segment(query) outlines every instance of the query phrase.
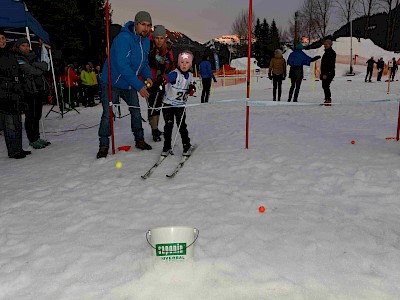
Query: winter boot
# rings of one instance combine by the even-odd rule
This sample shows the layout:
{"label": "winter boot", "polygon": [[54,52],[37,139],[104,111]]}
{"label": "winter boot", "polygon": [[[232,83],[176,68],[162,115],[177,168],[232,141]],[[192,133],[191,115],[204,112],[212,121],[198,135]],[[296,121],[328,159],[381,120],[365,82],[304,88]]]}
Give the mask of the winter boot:
{"label": "winter boot", "polygon": [[161,141],[161,136],[160,138],[161,133],[158,129],[154,129],[152,130],[153,140],[154,142],[158,142]]}
{"label": "winter boot", "polygon": [[153,148],[143,140],[139,140],[141,141],[136,141],[135,147],[142,150],[150,150]]}
{"label": "winter boot", "polygon": [[163,148],[161,155],[162,156],[169,156],[167,155],[172,154],[172,150],[169,148],[170,149]]}
{"label": "winter boot", "polygon": [[100,147],[98,152],[97,155],[97,159],[102,158],[106,158],[108,154],[108,147]]}
{"label": "winter boot", "polygon": [[11,155],[9,155],[9,158],[20,159],[25,158],[26,156],[26,154],[22,152],[19,152]]}
{"label": "winter boot", "polygon": [[52,143],[46,140],[42,139],[40,139],[39,137],[38,142],[44,145],[45,146],[47,146],[51,144]]}
{"label": "winter boot", "polygon": [[37,140],[37,141],[29,143],[30,146],[35,149],[42,149],[46,147],[45,145],[39,142],[39,140]]}
{"label": "winter boot", "polygon": [[190,156],[192,152],[193,148],[191,144],[184,144],[183,147],[183,154],[181,155],[186,156]]}

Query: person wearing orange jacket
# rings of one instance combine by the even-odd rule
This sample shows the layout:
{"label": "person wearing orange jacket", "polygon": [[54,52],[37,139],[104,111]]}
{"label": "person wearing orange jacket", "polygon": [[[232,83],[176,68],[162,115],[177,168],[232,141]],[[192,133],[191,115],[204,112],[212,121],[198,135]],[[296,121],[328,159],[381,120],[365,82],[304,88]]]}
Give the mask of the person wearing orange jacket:
{"label": "person wearing orange jacket", "polygon": [[77,82],[79,81],[80,77],[81,76],[76,75],[76,74],[73,69],[74,68],[73,64],[70,64],[66,67],[65,80],[68,96],[69,100],[70,99],[72,108],[73,107],[79,107],[79,103],[77,95],[78,90],[78,86]]}

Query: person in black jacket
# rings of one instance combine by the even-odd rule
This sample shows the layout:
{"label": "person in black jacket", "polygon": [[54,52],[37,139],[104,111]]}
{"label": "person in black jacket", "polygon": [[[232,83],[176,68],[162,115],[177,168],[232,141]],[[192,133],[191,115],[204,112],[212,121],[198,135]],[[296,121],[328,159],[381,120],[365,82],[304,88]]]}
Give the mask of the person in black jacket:
{"label": "person in black jacket", "polygon": [[9,157],[12,158],[19,159],[24,158],[32,152],[28,151],[24,151],[22,148],[22,124],[19,109],[20,98],[22,94],[22,91],[18,75],[18,64],[15,56],[10,53],[6,47],[6,37],[4,32],[0,29],[0,124],[3,129],[5,141]]}
{"label": "person in black jacket", "polygon": [[328,39],[324,41],[325,52],[321,60],[321,67],[320,78],[322,82],[322,87],[324,91],[325,99],[324,103],[329,106],[331,102],[331,96],[330,85],[335,75],[336,53],[332,48],[332,41]]}
{"label": "person in black jacket", "polygon": [[16,49],[15,50],[16,56],[19,66],[20,73],[22,78],[22,86],[24,93],[24,99],[27,104],[27,109],[25,112],[25,128],[30,146],[36,149],[41,149],[51,144],[48,141],[40,138],[40,132],[39,123],[42,116],[42,104],[43,92],[45,91],[47,83],[43,75],[48,66],[46,62],[40,62],[36,61],[36,56],[34,52],[30,50],[29,42],[27,38],[21,38],[16,41],[15,45]]}
{"label": "person in black jacket", "polygon": [[398,67],[395,57],[393,57],[392,60],[392,66],[390,70],[390,77],[391,81],[394,81],[394,78],[396,73],[398,69]]}
{"label": "person in black jacket", "polygon": [[385,64],[383,59],[382,57],[378,60],[377,65],[378,73],[377,77],[377,81],[381,81],[381,79],[383,72]]}
{"label": "person in black jacket", "polygon": [[368,75],[369,77],[368,81],[371,82],[372,82],[371,79],[373,71],[374,64],[376,64],[376,63],[373,56],[366,62],[367,66],[367,72],[365,78],[365,82],[367,82]]}

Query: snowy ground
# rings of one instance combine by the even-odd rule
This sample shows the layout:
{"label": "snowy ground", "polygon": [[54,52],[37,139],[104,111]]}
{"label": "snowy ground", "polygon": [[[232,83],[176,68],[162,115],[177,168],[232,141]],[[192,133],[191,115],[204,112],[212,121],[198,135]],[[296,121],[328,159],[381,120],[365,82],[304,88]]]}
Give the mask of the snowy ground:
{"label": "snowy ground", "polygon": [[[308,106],[250,107],[250,149],[245,149],[245,104],[240,102],[216,103],[220,100],[246,98],[245,85],[214,89],[209,103],[188,108],[188,123],[191,139],[200,146],[174,180],[164,176],[176,165],[182,145],[177,144],[176,155],[170,158],[145,182],[140,176],[158,159],[163,144],[151,142],[149,124],[144,124],[146,138],[153,147],[153,151],[120,152],[105,159],[95,160],[98,144],[97,131],[102,108],[79,108],[80,114],[69,112],[62,120],[53,112],[45,121],[47,137],[53,144],[42,150],[35,150],[27,159],[15,160],[7,158],[4,140],[0,139],[0,299],[198,299],[400,299],[400,143],[385,138],[396,135],[398,102],[368,103],[378,99],[399,99],[400,84],[396,82],[391,85],[392,94],[387,94],[387,84],[383,82],[364,83],[364,68],[357,70],[362,73],[353,78],[341,77],[348,66],[338,66],[338,76],[332,84],[333,101],[339,104],[332,107]],[[195,244],[195,257],[193,263],[153,263],[144,233],[153,227],[177,225],[193,226],[199,229],[200,235]],[[323,95],[320,81],[312,88],[312,80],[309,76],[303,83],[299,99],[300,103],[322,103]],[[267,78],[252,79],[251,100],[272,101],[271,83]],[[134,145],[128,117],[116,121],[116,145]],[[283,100],[287,99],[289,84],[287,80],[284,84]],[[197,91],[198,97],[190,99],[191,103],[200,103],[200,95]],[[260,214],[258,208],[265,205],[266,213]],[[115,169],[118,160],[123,163],[122,169]]]}

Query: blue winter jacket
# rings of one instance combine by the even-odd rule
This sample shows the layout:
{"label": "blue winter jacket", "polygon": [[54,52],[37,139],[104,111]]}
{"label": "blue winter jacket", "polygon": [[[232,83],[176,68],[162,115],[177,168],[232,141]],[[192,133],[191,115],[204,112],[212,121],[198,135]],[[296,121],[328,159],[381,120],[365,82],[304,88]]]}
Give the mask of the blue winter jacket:
{"label": "blue winter jacket", "polygon": [[207,60],[203,60],[200,64],[199,66],[200,70],[200,74],[201,78],[214,78],[214,75],[212,71],[211,62]]}
{"label": "blue winter jacket", "polygon": [[287,61],[288,65],[293,66],[301,66],[305,65],[309,66],[311,64],[312,60],[312,58],[307,55],[301,50],[294,50],[289,56]]}
{"label": "blue winter jacket", "polygon": [[[113,41],[110,52],[111,64],[111,85],[123,89],[134,89],[139,92],[145,85],[145,83],[137,77],[141,75],[143,79],[153,78],[148,63],[148,56],[150,48],[150,39],[142,37],[138,34],[129,30],[128,26],[134,26],[134,22],[128,21]],[[108,62],[106,59],[103,69],[101,79],[103,83],[108,83]]]}

